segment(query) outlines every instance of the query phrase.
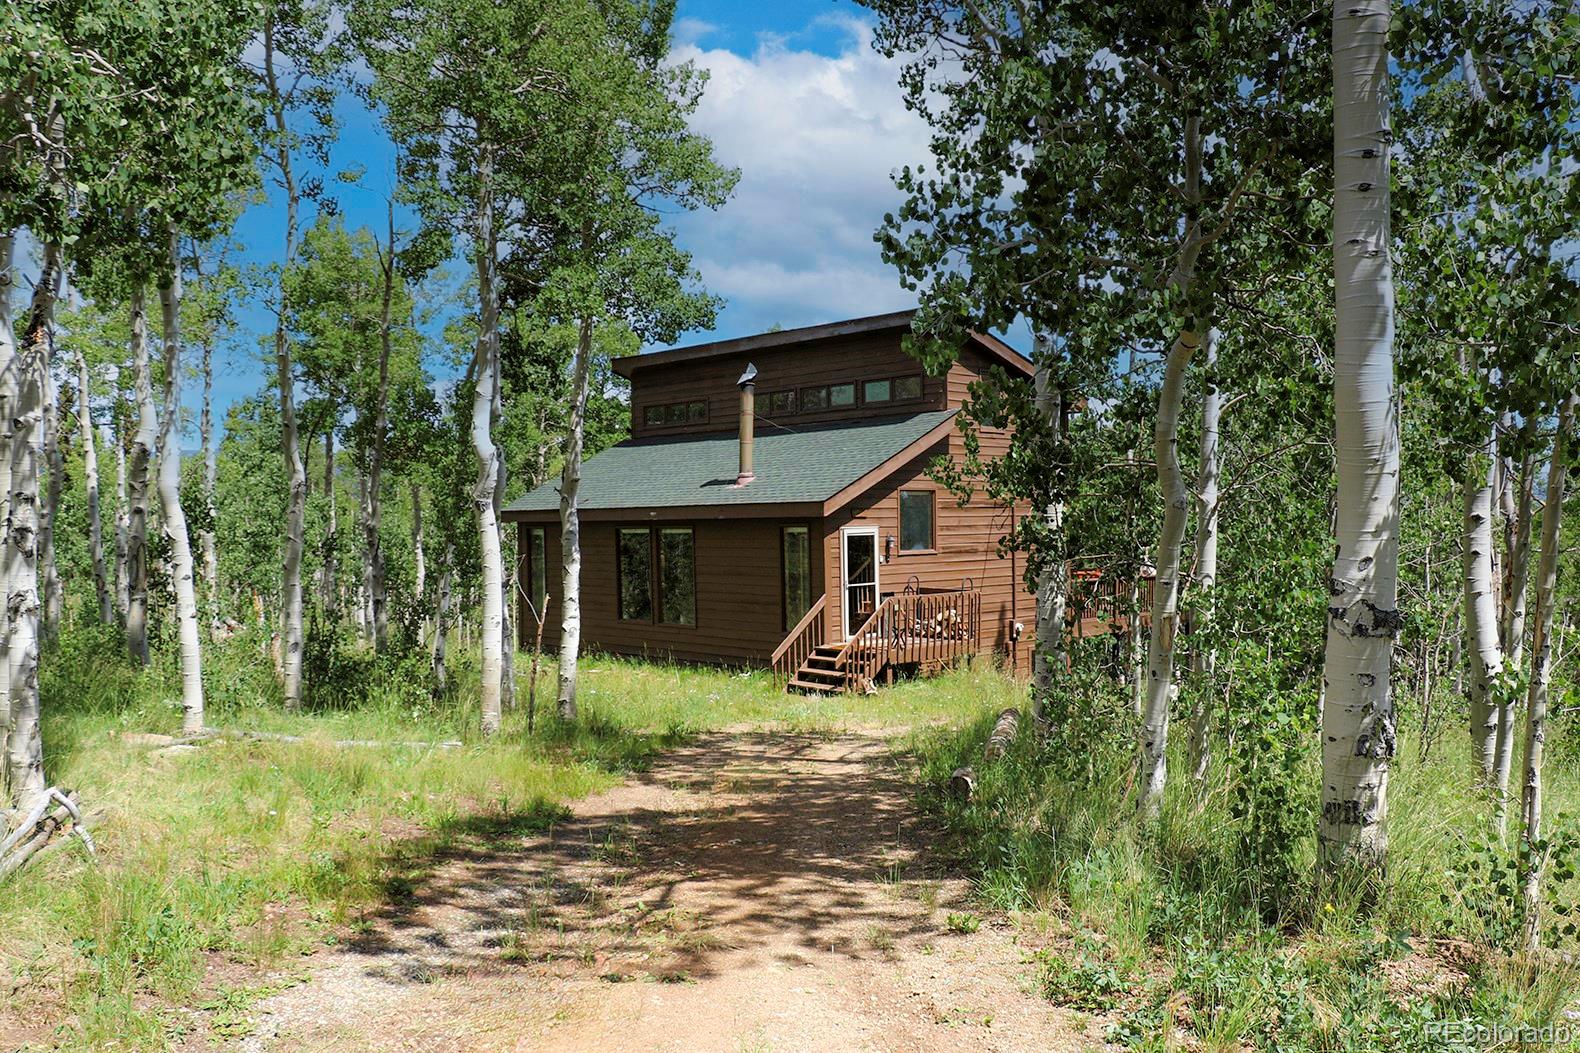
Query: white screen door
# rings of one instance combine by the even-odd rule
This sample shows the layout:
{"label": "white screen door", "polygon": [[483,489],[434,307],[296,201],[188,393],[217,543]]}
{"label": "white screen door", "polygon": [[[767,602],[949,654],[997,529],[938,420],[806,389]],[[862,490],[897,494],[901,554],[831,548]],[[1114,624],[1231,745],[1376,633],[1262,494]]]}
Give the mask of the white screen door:
{"label": "white screen door", "polygon": [[842,587],[844,601],[843,618],[845,638],[849,639],[876,607],[878,595],[877,529],[873,527],[846,528],[842,534]]}

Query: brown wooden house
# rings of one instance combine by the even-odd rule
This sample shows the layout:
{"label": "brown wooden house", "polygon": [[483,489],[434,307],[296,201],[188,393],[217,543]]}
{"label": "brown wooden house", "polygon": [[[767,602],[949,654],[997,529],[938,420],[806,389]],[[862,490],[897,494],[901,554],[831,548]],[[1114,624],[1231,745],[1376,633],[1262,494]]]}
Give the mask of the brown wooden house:
{"label": "brown wooden house", "polygon": [[[868,684],[899,667],[934,668],[972,653],[997,652],[1028,670],[1034,605],[1016,555],[999,555],[999,541],[1025,512],[977,494],[963,507],[927,474],[937,457],[963,458],[963,439],[955,420],[971,382],[993,366],[1030,378],[1030,362],[992,336],[973,335],[946,376],[930,377],[902,349],[910,311],[622,358],[613,367],[631,382],[632,436],[585,463],[579,503],[582,526],[582,640],[592,650],[726,664],[772,665],[794,686],[813,691]],[[548,595],[545,647],[554,646],[560,615],[559,485],[557,478],[509,505],[504,518],[518,523],[521,596]],[[1007,449],[1008,433],[984,430],[981,450],[989,456]],[[516,624],[529,644],[536,622],[523,599]]]}

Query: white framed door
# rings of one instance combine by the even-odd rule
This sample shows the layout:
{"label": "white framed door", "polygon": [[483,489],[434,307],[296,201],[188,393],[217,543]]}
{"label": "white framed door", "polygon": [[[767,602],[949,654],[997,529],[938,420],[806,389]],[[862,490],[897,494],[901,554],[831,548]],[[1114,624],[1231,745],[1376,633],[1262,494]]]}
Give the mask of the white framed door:
{"label": "white framed door", "polygon": [[878,530],[876,526],[845,527],[841,533],[841,580],[842,622],[844,637],[847,641],[878,605],[879,588]]}

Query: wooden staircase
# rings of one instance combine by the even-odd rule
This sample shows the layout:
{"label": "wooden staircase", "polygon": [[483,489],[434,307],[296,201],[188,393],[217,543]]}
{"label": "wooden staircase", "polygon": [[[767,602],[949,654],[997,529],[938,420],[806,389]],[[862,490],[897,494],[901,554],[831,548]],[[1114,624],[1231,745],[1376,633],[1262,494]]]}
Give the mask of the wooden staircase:
{"label": "wooden staircase", "polygon": [[933,590],[918,589],[885,597],[843,644],[826,643],[825,597],[820,598],[774,652],[771,666],[790,691],[823,695],[841,691],[870,692],[875,690],[879,675],[897,666],[912,667],[927,675],[977,652],[980,647],[981,595],[973,587]]}
{"label": "wooden staircase", "polygon": [[806,656],[787,683],[787,689],[808,694],[829,694],[846,690],[850,684],[849,673],[841,658],[842,647],[835,645],[817,645]]}

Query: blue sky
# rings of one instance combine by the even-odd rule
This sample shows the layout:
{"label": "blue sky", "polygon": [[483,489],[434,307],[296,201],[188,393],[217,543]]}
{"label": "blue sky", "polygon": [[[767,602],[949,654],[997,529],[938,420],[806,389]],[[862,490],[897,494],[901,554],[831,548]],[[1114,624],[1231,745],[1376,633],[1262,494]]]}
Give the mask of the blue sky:
{"label": "blue sky", "polygon": [[[714,0],[680,0],[675,31],[674,56],[708,69],[711,78],[693,126],[713,139],[719,159],[742,170],[737,194],[722,210],[674,217],[679,243],[692,253],[706,288],[727,301],[712,331],[686,334],[681,343],[756,333],[776,324],[794,327],[914,306],[914,301],[880,259],[872,235],[883,214],[899,202],[889,177],[898,166],[926,158],[926,126],[904,109],[897,83],[898,65],[871,50],[870,13],[847,0],[794,0],[745,4]],[[365,170],[362,187],[332,186],[347,225],[381,228],[394,153],[375,116],[349,97],[340,106],[341,129],[328,172],[358,165]],[[259,390],[266,373],[259,342],[271,331],[272,317],[261,304],[248,308],[215,386],[223,406]],[[235,234],[249,262],[273,262],[281,251],[283,207],[271,188],[271,199],[244,214]]]}

